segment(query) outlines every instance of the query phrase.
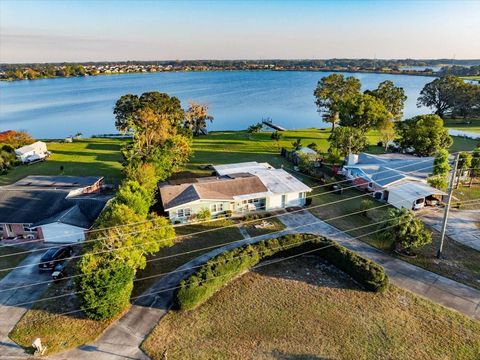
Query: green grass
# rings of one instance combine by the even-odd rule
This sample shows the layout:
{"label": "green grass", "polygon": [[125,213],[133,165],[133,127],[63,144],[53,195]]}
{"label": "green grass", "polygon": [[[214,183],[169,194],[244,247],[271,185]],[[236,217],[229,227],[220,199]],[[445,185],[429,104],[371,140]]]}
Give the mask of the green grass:
{"label": "green grass", "polygon": [[[53,153],[46,161],[30,165],[21,165],[9,171],[7,175],[0,176],[0,185],[4,185],[12,183],[28,175],[64,175],[87,176],[91,175],[104,176],[107,182],[110,181],[117,182],[122,176],[121,171],[122,167],[120,163],[122,159],[120,149],[125,140],[115,139],[92,138],[88,139],[77,140],[72,143],[63,143],[52,141],[47,143],[47,149]],[[63,165],[63,171],[60,169]]]}
{"label": "green grass", "polygon": [[[23,261],[28,254],[24,254],[12,255],[19,252],[23,252],[24,250],[16,247],[4,246],[0,240],[0,269],[5,269],[12,268],[18,265],[22,261]],[[10,270],[0,270],[0,279],[7,275]]]}
{"label": "green grass", "polygon": [[444,121],[446,127],[450,128],[464,131],[469,132],[480,133],[480,118],[471,118],[467,119],[459,118],[455,118],[455,119],[447,117]]}
{"label": "green grass", "polygon": [[304,257],[266,266],[255,272],[247,273],[223,288],[208,301],[193,311],[179,312],[169,312],[161,321],[141,346],[153,360],[160,360],[166,350],[168,359],[393,359],[453,359],[474,360],[480,357],[480,323],[467,318],[393,286],[386,293],[380,294],[363,291],[346,275],[314,258]]}

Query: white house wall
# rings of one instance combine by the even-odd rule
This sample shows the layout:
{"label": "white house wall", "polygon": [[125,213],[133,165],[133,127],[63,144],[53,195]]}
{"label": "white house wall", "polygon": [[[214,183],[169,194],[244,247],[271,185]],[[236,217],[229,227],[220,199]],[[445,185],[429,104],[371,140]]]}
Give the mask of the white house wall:
{"label": "white house wall", "polygon": [[[209,209],[212,215],[215,215],[219,213],[222,213],[227,210],[232,210],[232,206],[233,202],[227,201],[215,201],[202,200],[196,201],[191,203],[179,206],[168,210],[169,214],[169,217],[172,222],[178,221],[185,222],[185,217],[181,218],[177,215],[179,209],[190,209],[191,216],[192,215],[196,214],[205,208]],[[212,212],[212,204],[223,204],[223,211]]]}
{"label": "white house wall", "polygon": [[70,243],[79,242],[85,240],[84,228],[74,226],[66,224],[60,223],[52,223],[41,226],[44,239],[45,242],[64,243]]}

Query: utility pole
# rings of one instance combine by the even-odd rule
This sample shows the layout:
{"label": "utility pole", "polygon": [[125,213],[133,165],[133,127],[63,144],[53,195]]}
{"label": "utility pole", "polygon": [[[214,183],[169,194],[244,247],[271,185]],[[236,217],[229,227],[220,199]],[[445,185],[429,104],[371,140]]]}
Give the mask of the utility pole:
{"label": "utility pole", "polygon": [[437,258],[441,258],[442,254],[444,241],[446,230],[449,212],[451,200],[455,183],[455,178],[457,171],[458,164],[459,158],[460,153],[457,153],[455,159],[452,173],[449,185],[447,201],[445,208],[442,226],[441,232],[441,236],[439,248],[437,254]]}

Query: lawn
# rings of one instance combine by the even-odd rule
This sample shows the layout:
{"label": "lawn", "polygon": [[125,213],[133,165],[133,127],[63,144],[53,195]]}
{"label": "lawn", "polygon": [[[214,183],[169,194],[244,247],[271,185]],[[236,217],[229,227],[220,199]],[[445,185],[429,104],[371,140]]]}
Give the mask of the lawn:
{"label": "lawn", "polygon": [[[79,305],[75,295],[60,298],[38,302],[33,305],[16,325],[10,336],[12,340],[25,347],[29,347],[33,338],[40,336],[43,344],[48,345],[48,354],[66,350],[95,340],[115,320],[105,321],[95,321],[85,318],[80,311],[62,316],[61,313],[79,310]],[[146,269],[137,272],[136,278],[145,277],[171,271],[192,259],[210,250],[194,251],[206,247],[210,247],[243,239],[236,225],[228,228],[178,239],[172,247],[162,249],[148,260],[172,256],[158,261],[148,261]],[[232,220],[222,220],[202,224],[177,227],[176,231],[177,235],[184,235],[234,224]],[[42,296],[44,298],[73,292],[72,281],[62,283],[52,284]],[[134,295],[140,294],[155,282],[159,280],[160,276],[135,282]],[[190,253],[178,256],[171,255],[190,251]],[[74,269],[73,265],[68,268],[72,276]]]}
{"label": "lawn", "polygon": [[161,360],[166,349],[168,359],[388,359],[457,359],[472,360],[480,358],[480,323],[472,320],[393,286],[384,295],[364,291],[343,273],[313,257],[303,257],[272,264],[246,274],[227,285],[208,301],[195,310],[187,312],[170,312],[163,318],[141,347],[152,359]]}
{"label": "lawn", "polygon": [[471,118],[467,119],[459,118],[449,118],[447,117],[444,121],[446,127],[460,130],[470,132],[480,133],[480,118]]}
{"label": "lawn", "polygon": [[115,139],[90,138],[90,139],[75,140],[73,143],[64,143],[52,141],[47,143],[48,150],[53,153],[46,161],[30,165],[21,165],[9,171],[7,175],[0,176],[0,185],[4,185],[12,183],[28,175],[66,175],[85,176],[92,175],[105,177],[106,182],[118,182],[122,176],[121,171],[122,167],[120,163],[122,159],[120,149],[125,140]]}
{"label": "lawn", "polygon": [[[79,346],[88,342],[94,341],[115,319],[104,321],[96,321],[87,319],[82,312],[78,311],[79,305],[75,296],[65,296],[60,298],[43,301],[38,301],[32,305],[32,308],[28,310],[17,324],[9,335],[10,338],[18,344],[24,347],[28,352],[32,352],[31,344],[33,339],[40,337],[43,345],[48,346],[47,355]],[[45,298],[57,296],[70,293],[74,291],[72,279],[63,282],[51,284],[40,298]],[[68,272],[67,276],[74,275],[74,267],[73,265],[66,268]]]}
{"label": "lawn", "polygon": [[[163,248],[157,253],[149,257],[146,268],[138,272],[136,276],[138,278],[153,276],[155,277],[135,282],[134,291],[134,295],[139,295],[161,278],[155,275],[172,271],[196,257],[202,254],[213,250],[213,247],[243,239],[236,225],[213,231],[208,231],[214,229],[236,224],[231,220],[220,220],[201,224],[175,227],[177,236],[191,234],[197,232],[202,232],[204,233],[178,238],[172,247]],[[176,254],[188,252],[177,257]]]}
{"label": "lawn", "polygon": [[25,250],[15,247],[5,246],[0,242],[0,279],[1,279],[8,274],[9,270],[1,270],[15,267],[22,261],[23,261],[28,254],[25,253],[16,255],[8,256],[9,255],[24,251]]}
{"label": "lawn", "polygon": [[[435,255],[439,245],[440,235],[437,231],[432,230],[433,240],[431,244],[415,250],[417,258],[401,257],[405,261],[476,288],[480,290],[480,284],[478,280],[480,276],[480,252],[454,241],[447,237],[444,246],[444,260],[438,260]],[[360,236],[360,240],[394,255],[391,251],[393,244],[390,239],[384,239],[378,234],[364,235],[378,230],[378,224],[351,231],[350,229],[373,224],[381,220],[389,206],[385,206],[380,208],[368,211],[367,215],[359,214],[352,215],[328,221],[326,222],[356,237]],[[370,197],[364,196],[359,198],[349,200],[330,205],[309,209],[313,214],[321,219],[326,220],[351,213],[361,211],[361,201]],[[312,206],[323,204],[364,194],[353,188],[345,190],[342,195],[327,193],[328,188],[319,188],[314,190],[314,194],[325,194],[312,197]],[[375,207],[385,205],[372,200]]]}

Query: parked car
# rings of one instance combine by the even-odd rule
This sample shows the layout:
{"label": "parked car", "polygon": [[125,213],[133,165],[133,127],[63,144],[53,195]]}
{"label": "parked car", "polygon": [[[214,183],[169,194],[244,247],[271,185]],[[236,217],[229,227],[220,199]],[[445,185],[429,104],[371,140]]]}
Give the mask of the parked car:
{"label": "parked car", "polygon": [[51,248],[44,253],[41,258],[40,262],[38,266],[40,271],[49,270],[53,270],[57,264],[62,263],[66,259],[72,256],[73,252],[72,246],[64,246],[62,247]]}
{"label": "parked car", "polygon": [[58,263],[54,268],[51,276],[54,281],[55,282],[56,282],[62,279],[65,275],[65,263]]}

